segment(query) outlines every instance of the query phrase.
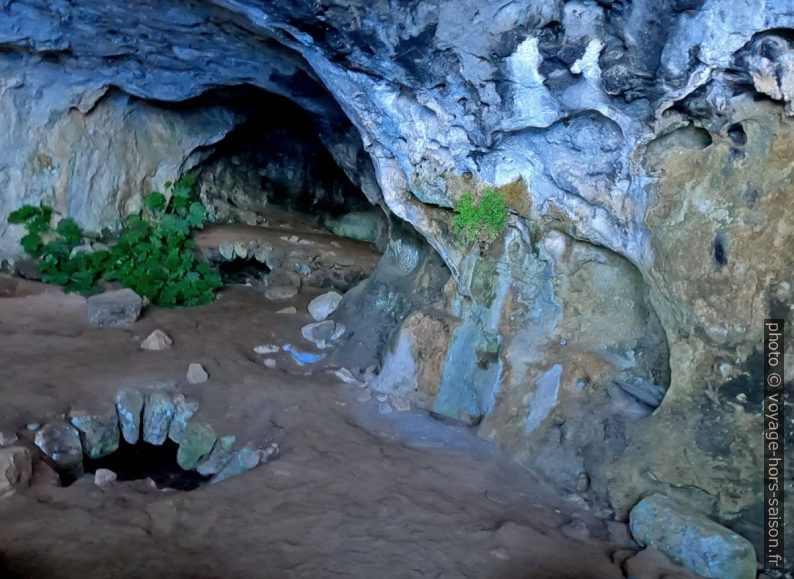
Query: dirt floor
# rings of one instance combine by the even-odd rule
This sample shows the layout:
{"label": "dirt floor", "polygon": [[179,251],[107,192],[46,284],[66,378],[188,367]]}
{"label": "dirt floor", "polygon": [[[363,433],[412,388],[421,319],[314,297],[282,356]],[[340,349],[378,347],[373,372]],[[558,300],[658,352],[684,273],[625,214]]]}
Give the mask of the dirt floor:
{"label": "dirt floor", "polygon": [[[275,369],[266,368],[251,348],[262,343],[301,343],[300,327],[311,320],[305,306],[317,291],[305,291],[290,303],[266,301],[255,289],[232,285],[211,305],[189,309],[147,309],[140,321],[129,329],[93,328],[86,324],[84,299],[40,284],[0,278],[0,430],[13,430],[29,442],[33,436],[25,427],[103,397],[111,401],[118,388],[170,383],[201,402],[199,414],[219,431],[262,444],[272,438],[281,446],[281,457],[244,475],[190,492],[152,489],[141,481],[116,483],[101,490],[88,475],[67,489],[58,486],[39,468],[31,487],[0,502],[0,576],[46,578],[219,578],[428,577],[602,579],[625,576],[619,563],[628,553],[618,544],[626,526],[597,520],[566,505],[532,475],[467,430],[412,411],[379,415],[376,400],[356,402],[357,386],[345,384],[325,372],[309,374],[281,353]],[[157,327],[173,337],[174,347],[165,351],[141,351],[139,342]],[[189,362],[201,362],[211,376],[207,383],[187,385],[185,372]],[[298,314],[275,314],[287,305],[296,305]],[[662,573],[649,571],[641,577],[660,577]]]}

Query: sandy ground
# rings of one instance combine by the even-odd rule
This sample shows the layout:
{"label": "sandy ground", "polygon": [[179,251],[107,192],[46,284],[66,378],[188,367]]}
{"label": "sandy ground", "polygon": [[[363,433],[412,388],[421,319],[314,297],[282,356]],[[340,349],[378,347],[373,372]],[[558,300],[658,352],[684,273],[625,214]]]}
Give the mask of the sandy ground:
{"label": "sandy ground", "polygon": [[[40,285],[0,278],[0,429],[11,429],[30,440],[25,425],[103,397],[110,399],[119,388],[170,382],[201,402],[200,415],[222,433],[235,433],[240,441],[278,440],[283,456],[244,475],[190,492],[154,490],[139,482],[118,483],[102,491],[87,477],[65,489],[38,475],[30,488],[0,502],[0,577],[71,578],[217,578],[428,577],[602,579],[625,576],[613,558],[622,529],[572,510],[539,483],[536,477],[463,428],[439,422],[418,411],[379,416],[375,399],[363,404],[355,401],[356,388],[326,374],[305,375],[281,353],[276,370],[264,367],[251,348],[260,343],[301,343],[299,328],[310,320],[305,305],[314,293],[303,293],[293,302],[299,314],[276,314],[286,303],[267,301],[253,289],[233,285],[214,303],[200,308],[167,310],[148,308],[140,321],[129,329],[92,328],[86,324],[83,298]],[[139,342],[154,328],[164,329],[175,341],[170,351],[140,351]],[[188,362],[201,362],[210,374],[208,383],[189,386],[184,377]]]}

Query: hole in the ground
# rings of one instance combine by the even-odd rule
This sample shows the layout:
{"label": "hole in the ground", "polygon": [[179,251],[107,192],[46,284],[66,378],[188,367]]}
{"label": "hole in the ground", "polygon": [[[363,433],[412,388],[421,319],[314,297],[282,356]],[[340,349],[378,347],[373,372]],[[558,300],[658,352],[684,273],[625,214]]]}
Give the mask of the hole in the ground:
{"label": "hole in the ground", "polygon": [[219,266],[219,271],[225,284],[230,284],[235,283],[242,284],[259,283],[264,281],[271,270],[264,264],[254,258],[243,259],[239,258],[228,261],[221,262]]}
{"label": "hole in the ground", "polygon": [[[116,473],[118,481],[126,481],[151,479],[158,488],[169,488],[185,491],[193,490],[210,480],[210,477],[204,476],[195,471],[187,471],[178,466],[177,459],[178,444],[170,440],[159,446],[146,443],[142,441],[132,445],[121,439],[118,450],[107,456],[99,459],[84,458],[83,465],[84,473],[95,474],[98,469],[107,469]],[[77,478],[73,472],[59,472],[62,486],[68,486],[74,483]]]}

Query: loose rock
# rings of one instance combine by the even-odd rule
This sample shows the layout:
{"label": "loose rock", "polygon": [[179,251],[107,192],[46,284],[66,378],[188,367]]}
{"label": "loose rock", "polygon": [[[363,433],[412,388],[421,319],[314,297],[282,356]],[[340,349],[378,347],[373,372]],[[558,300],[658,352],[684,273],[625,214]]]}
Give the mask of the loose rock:
{"label": "loose rock", "polygon": [[297,309],[293,306],[289,306],[289,307],[284,308],[275,312],[278,314],[295,314],[297,313]]}
{"label": "loose rock", "polygon": [[53,460],[57,467],[65,471],[77,471],[81,469],[83,452],[79,431],[65,422],[48,423],[36,432],[35,444],[42,452]]}
{"label": "loose rock", "polygon": [[270,354],[276,353],[280,351],[280,346],[271,344],[262,344],[253,348],[254,352],[261,355]]}
{"label": "loose rock", "polygon": [[137,321],[140,315],[143,303],[141,297],[129,288],[107,292],[88,298],[86,302],[86,310],[89,323],[93,325],[116,327],[129,325]]}
{"label": "loose rock", "polygon": [[368,402],[372,397],[371,391],[368,387],[357,392],[356,397],[356,401],[363,403]]}
{"label": "loose rock", "polygon": [[265,290],[264,294],[267,299],[276,301],[290,299],[296,296],[299,290],[293,286],[282,285],[280,286],[269,287]]}
{"label": "loose rock", "polygon": [[326,341],[330,339],[334,332],[335,324],[332,320],[325,320],[325,321],[310,323],[302,327],[301,332],[302,336],[307,340],[313,343],[319,347],[323,347]]}
{"label": "loose rock", "polygon": [[141,349],[152,351],[161,351],[170,348],[173,343],[172,339],[164,332],[162,330],[156,329],[140,344]]}
{"label": "loose rock", "polygon": [[162,445],[165,441],[167,437],[172,419],[175,412],[175,406],[170,396],[163,392],[153,392],[147,395],[143,415],[143,440],[149,444]]}
{"label": "loose rock", "polygon": [[214,430],[209,425],[201,423],[189,423],[183,433],[177,453],[177,462],[179,466],[185,470],[193,470],[198,464],[201,459],[210,454],[216,441],[217,436]]}
{"label": "loose rock", "polygon": [[187,381],[191,384],[200,384],[206,382],[208,379],[208,374],[201,364],[195,363],[191,363],[188,368],[186,376]]}
{"label": "loose rock", "polygon": [[379,414],[384,415],[390,414],[392,412],[392,408],[390,404],[387,402],[380,402],[378,405],[378,410]]}
{"label": "loose rock", "polygon": [[316,297],[309,303],[308,308],[310,315],[317,321],[323,321],[337,309],[343,298],[343,296],[337,292],[333,291],[328,292]]}
{"label": "loose rock", "polygon": [[0,449],[0,499],[6,498],[18,490],[28,486],[30,482],[32,470],[31,455],[29,449],[22,447],[12,447],[8,448]]}
{"label": "loose rock", "polygon": [[117,481],[117,474],[113,471],[108,469],[100,468],[96,470],[94,477],[94,484],[97,486],[102,487],[113,482]]}
{"label": "loose rock", "polygon": [[642,545],[652,546],[692,571],[705,577],[719,579],[753,579],[756,574],[756,557],[753,545],[747,540],[690,508],[660,494],[653,494],[640,501],[630,512],[630,527],[633,537]]}
{"label": "loose rock", "polygon": [[263,361],[264,366],[270,369],[274,369],[277,365],[276,360],[268,358]]}
{"label": "loose rock", "polygon": [[115,402],[121,433],[125,441],[130,444],[136,444],[139,440],[141,424],[141,415],[144,404],[144,398],[142,394],[135,390],[123,390],[116,393]]}

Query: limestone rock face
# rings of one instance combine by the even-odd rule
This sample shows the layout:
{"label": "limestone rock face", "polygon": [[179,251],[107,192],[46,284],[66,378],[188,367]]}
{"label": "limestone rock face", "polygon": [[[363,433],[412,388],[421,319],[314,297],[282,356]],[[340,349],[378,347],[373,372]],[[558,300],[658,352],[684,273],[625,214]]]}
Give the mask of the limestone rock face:
{"label": "limestone rock face", "polygon": [[[97,0],[76,0],[53,7],[43,0],[17,0],[0,8],[0,118],[7,129],[0,137],[0,258],[12,259],[21,230],[6,226],[4,216],[23,202],[47,201],[93,231],[110,224],[141,195],[196,162],[238,122],[234,112],[210,99],[200,108],[191,100],[212,88],[247,84],[290,98],[313,116],[324,144],[349,177],[394,217],[389,248],[370,279],[347,293],[335,316],[354,336],[332,355],[348,367],[403,361],[417,372],[415,380],[396,371],[378,378],[382,390],[404,391],[433,411],[479,424],[479,432],[539,469],[583,504],[626,518],[632,506],[651,491],[668,493],[756,540],[760,491],[759,382],[762,321],[766,316],[791,320],[792,280],[791,124],[793,4],[776,0],[740,3],[728,0],[604,2],[457,0],[302,2],[291,0],[216,0],[210,3],[138,1],[99,11]],[[505,234],[488,246],[468,246],[453,231],[451,207],[468,191],[479,193],[489,185],[505,196],[511,215]],[[445,267],[434,267],[428,248]],[[150,101],[181,102],[168,108]]]}

